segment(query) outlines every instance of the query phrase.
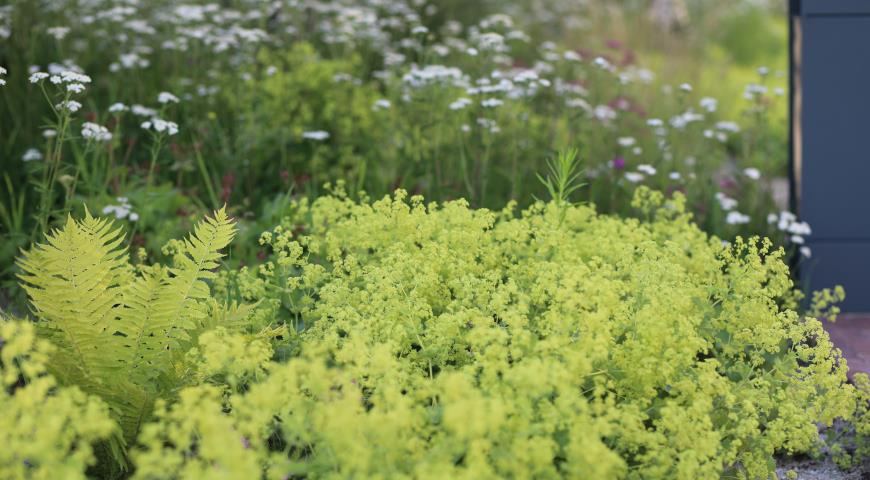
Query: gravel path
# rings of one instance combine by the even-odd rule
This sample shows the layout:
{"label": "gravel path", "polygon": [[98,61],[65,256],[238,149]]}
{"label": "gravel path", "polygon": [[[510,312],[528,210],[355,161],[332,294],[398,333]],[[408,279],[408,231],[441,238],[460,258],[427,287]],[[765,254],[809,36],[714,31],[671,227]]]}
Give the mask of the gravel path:
{"label": "gravel path", "polygon": [[780,479],[786,479],[786,473],[790,470],[795,470],[798,474],[798,480],[866,480],[870,479],[870,465],[866,464],[858,468],[848,471],[840,470],[831,460],[817,461],[806,459],[797,460],[793,459],[782,462],[781,466],[777,470],[777,474]]}

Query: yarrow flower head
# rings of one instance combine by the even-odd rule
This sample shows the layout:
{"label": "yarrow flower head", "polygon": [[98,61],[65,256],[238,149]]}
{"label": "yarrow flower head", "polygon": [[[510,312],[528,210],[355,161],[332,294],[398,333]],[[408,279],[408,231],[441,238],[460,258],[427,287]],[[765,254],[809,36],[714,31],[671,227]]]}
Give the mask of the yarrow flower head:
{"label": "yarrow flower head", "polygon": [[179,103],[180,101],[178,97],[169,92],[163,91],[158,94],[158,103],[162,104],[173,103]]}
{"label": "yarrow flower head", "polygon": [[329,138],[330,136],[329,132],[320,130],[316,131],[307,131],[302,134],[303,139],[313,140],[318,141],[323,141]]}
{"label": "yarrow flower head", "polygon": [[718,102],[715,98],[709,97],[704,97],[699,101],[701,108],[711,113],[716,112],[718,106]]}
{"label": "yarrow flower head", "polygon": [[650,165],[646,164],[640,164],[642,165],[638,165],[637,170],[638,170],[649,175],[654,175],[657,173],[657,169],[654,167]]}
{"label": "yarrow flower head", "polygon": [[738,201],[732,198],[721,192],[717,192],[715,196],[720,205],[723,210],[728,211],[737,207]]}
{"label": "yarrow flower head", "polygon": [[37,83],[49,77],[49,74],[45,72],[38,71],[33,73],[29,76],[29,81],[32,83]]}
{"label": "yarrow flower head", "polygon": [[22,157],[22,161],[26,162],[42,160],[43,156],[41,152],[34,148],[29,148]]}
{"label": "yarrow flower head", "polygon": [[112,139],[112,135],[105,126],[103,126],[90,122],[84,122],[82,130],[82,137],[89,140],[93,140],[99,142],[107,142]]}
{"label": "yarrow flower head", "polygon": [[500,106],[504,103],[502,100],[495,98],[491,98],[481,101],[481,106],[485,107],[486,108],[494,108]]}
{"label": "yarrow flower head", "polygon": [[733,225],[746,224],[750,222],[750,217],[737,211],[730,211],[726,218],[726,223]]}
{"label": "yarrow flower head", "polygon": [[618,138],[617,142],[619,146],[627,148],[635,145],[636,141],[634,137],[622,137]]}
{"label": "yarrow flower head", "polygon": [[66,86],[66,88],[68,92],[77,93],[77,94],[81,93],[85,90],[85,86],[83,84],[79,83],[71,83]]}
{"label": "yarrow flower head", "polygon": [[76,112],[82,107],[82,103],[72,100],[67,100],[69,101],[64,101],[60,103],[55,106],[57,110],[64,110],[68,111],[72,113]]}
{"label": "yarrow flower head", "polygon": [[170,136],[178,133],[179,127],[177,123],[155,117],[150,120],[142,123],[141,127],[146,130],[152,130],[158,133],[165,133]]}
{"label": "yarrow flower head", "polygon": [[448,108],[451,110],[460,110],[471,104],[472,102],[469,98],[462,97],[451,103]]}
{"label": "yarrow flower head", "polygon": [[641,182],[645,178],[643,174],[642,173],[634,172],[626,172],[624,176],[628,181],[633,183],[637,183]]}
{"label": "yarrow flower head", "polygon": [[60,72],[59,76],[62,82],[67,83],[76,83],[87,84],[92,82],[92,78],[87,75],[77,72],[70,70],[65,70]]}
{"label": "yarrow flower head", "polygon": [[127,197],[117,197],[116,200],[120,205],[108,205],[102,209],[102,215],[114,214],[117,219],[124,219],[126,218],[134,222],[139,219],[139,215],[132,211],[132,206]]}
{"label": "yarrow flower head", "polygon": [[130,109],[124,104],[119,102],[116,102],[109,107],[108,110],[111,113],[118,113],[126,111]]}

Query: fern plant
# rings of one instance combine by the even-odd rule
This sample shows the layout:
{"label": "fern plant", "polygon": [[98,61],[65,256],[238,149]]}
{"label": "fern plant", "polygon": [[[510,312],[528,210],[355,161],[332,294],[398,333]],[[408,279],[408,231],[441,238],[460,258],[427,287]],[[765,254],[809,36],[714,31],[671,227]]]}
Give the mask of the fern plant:
{"label": "fern plant", "polygon": [[246,308],[222,304],[213,299],[207,280],[212,278],[222,256],[220,251],[230,243],[236,232],[235,225],[222,208],[198,224],[189,238],[175,243],[172,265],[132,266],[122,245],[124,238],[121,228],[114,228],[111,220],[92,217],[88,212],[81,222],[69,218],[64,227],[47,235],[45,244],[37,244],[18,261],[22,271],[20,278],[28,295],[41,333],[57,347],[49,364],[53,374],[63,383],[77,386],[102,398],[109,406],[124,435],[113,443],[112,455],[123,462],[125,444],[134,441],[141,426],[150,416],[155,400],[170,396],[191,379],[185,355],[201,332],[217,324],[238,325],[238,317],[246,315]]}

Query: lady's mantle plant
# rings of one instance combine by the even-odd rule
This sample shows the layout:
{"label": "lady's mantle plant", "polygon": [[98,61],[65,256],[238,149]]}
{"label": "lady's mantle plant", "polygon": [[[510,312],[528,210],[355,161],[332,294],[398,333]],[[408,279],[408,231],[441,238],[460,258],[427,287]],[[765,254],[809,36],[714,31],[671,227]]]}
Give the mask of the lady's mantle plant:
{"label": "lady's mantle plant", "polygon": [[[795,298],[786,265],[766,241],[737,241],[730,247],[696,229],[678,195],[671,201],[642,188],[633,203],[644,220],[621,220],[596,214],[592,208],[563,202],[539,203],[518,215],[509,206],[501,212],[469,209],[463,201],[424,205],[421,197],[406,198],[403,192],[368,205],[339,196],[297,205],[297,215],[261,238],[275,253],[256,273],[224,274],[218,288],[260,302],[259,321],[283,320],[298,327],[287,344],[277,345],[279,357],[291,357],[289,362],[268,364],[269,377],[249,386],[249,391],[222,397],[212,390],[183,394],[183,403],[160,412],[160,421],[146,429],[147,441],[137,457],[143,477],[159,472],[168,457],[180,471],[212,473],[249,464],[251,475],[326,477],[366,476],[437,478],[715,478],[725,476],[766,478],[773,473],[775,453],[812,452],[819,444],[817,423],[827,424],[853,410],[854,389],[845,384],[846,366],[816,319],[802,318],[790,308]],[[195,448],[198,431],[211,431],[214,417],[225,423],[215,444],[238,445],[231,460],[218,449]]]}
{"label": "lady's mantle plant", "polygon": [[[777,453],[814,452],[820,445],[817,425],[848,417],[867,401],[845,382],[847,368],[817,320],[798,316],[786,265],[766,241],[737,241],[728,247],[694,227],[679,195],[670,201],[642,187],[633,202],[641,219],[620,220],[565,201],[541,202],[518,214],[511,205],[499,212],[469,209],[464,201],[428,205],[401,192],[373,203],[357,203],[342,195],[295,203],[295,214],[261,239],[273,255],[256,269],[211,274],[233,229],[222,212],[199,226],[188,242],[171,245],[179,251],[174,268],[128,266],[115,247],[118,237],[103,220],[72,222],[22,259],[35,309],[59,349],[51,358],[59,378],[103,399],[121,428],[68,430],[60,447],[71,454],[64,464],[80,468],[95,461],[81,443],[124,434],[135,478],[580,478],[623,479],[770,478]],[[106,405],[64,388],[50,395],[78,402],[58,414],[88,405],[95,418],[106,419]],[[145,425],[132,424],[123,398],[140,399]],[[259,302],[251,316],[230,313],[223,305],[239,300]],[[22,382],[3,401],[21,402],[34,383]],[[19,444],[3,462],[28,469]],[[145,332],[144,354],[134,354],[136,332]],[[101,313],[87,317],[61,313],[73,307]],[[32,335],[32,330],[3,327],[4,336]],[[69,288],[82,289],[88,302],[73,303]],[[177,300],[181,282],[187,282],[196,293]],[[166,319],[173,304],[183,312],[180,323]],[[75,245],[68,259],[52,249]],[[138,294],[148,285],[158,304]],[[102,358],[91,347],[106,344]],[[214,297],[204,281],[213,281]]]}

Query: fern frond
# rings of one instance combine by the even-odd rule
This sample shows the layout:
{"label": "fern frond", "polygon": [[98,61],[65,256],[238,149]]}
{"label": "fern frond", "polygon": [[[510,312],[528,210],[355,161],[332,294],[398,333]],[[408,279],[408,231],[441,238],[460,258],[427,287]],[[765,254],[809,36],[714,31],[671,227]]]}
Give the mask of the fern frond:
{"label": "fern frond", "polygon": [[188,331],[198,328],[208,317],[208,309],[207,300],[211,298],[209,286],[203,281],[214,277],[213,270],[219,266],[218,262],[223,255],[219,251],[229,245],[236,233],[235,224],[227,216],[223,208],[196,225],[193,233],[185,240],[183,249],[174,257],[174,263],[165,282],[165,292],[155,306],[158,312],[159,328],[166,332],[168,339],[189,340]]}
{"label": "fern frond", "polygon": [[47,244],[38,244],[19,259],[18,263],[23,273],[19,276],[30,299],[34,315],[39,319],[48,335],[62,350],[62,355],[57,355],[58,359],[64,359],[69,364],[55,369],[79,378],[84,370],[101,380],[111,377],[120,365],[108,360],[123,348],[114,333],[117,316],[116,306],[119,299],[119,281],[127,267],[124,250],[119,248],[124,239],[120,229],[114,229],[110,220],[92,218],[88,213],[83,221],[77,222],[70,217],[64,227],[47,235]]}
{"label": "fern frond", "polygon": [[135,439],[140,427],[151,413],[154,401],[179,386],[186,374],[182,359],[191,345],[191,334],[197,337],[203,327],[213,324],[209,316],[215,313],[220,321],[236,321],[247,313],[243,308],[217,311],[207,282],[223,255],[219,252],[231,242],[235,234],[235,226],[222,209],[199,223],[175,257],[171,269],[157,265],[142,268],[138,275],[134,275],[122,248],[123,236],[110,220],[93,218],[88,212],[81,222],[69,218],[64,227],[47,235],[45,244],[39,244],[23,254],[18,262],[23,272],[20,276],[44,335],[60,347],[52,362],[59,377],[103,398],[110,406],[128,441]]}
{"label": "fern frond", "polygon": [[124,292],[124,307],[121,312],[120,330],[124,337],[123,343],[129,350],[124,359],[128,373],[136,380],[151,379],[168,370],[169,356],[166,351],[174,352],[185,346],[190,337],[188,332],[198,328],[209,314],[208,302],[211,298],[210,287],[203,281],[213,277],[212,269],[216,268],[222,255],[219,251],[231,242],[235,234],[235,225],[222,209],[214,213],[214,218],[207,218],[200,222],[174,259],[174,267],[167,269],[154,269],[145,273]]}

